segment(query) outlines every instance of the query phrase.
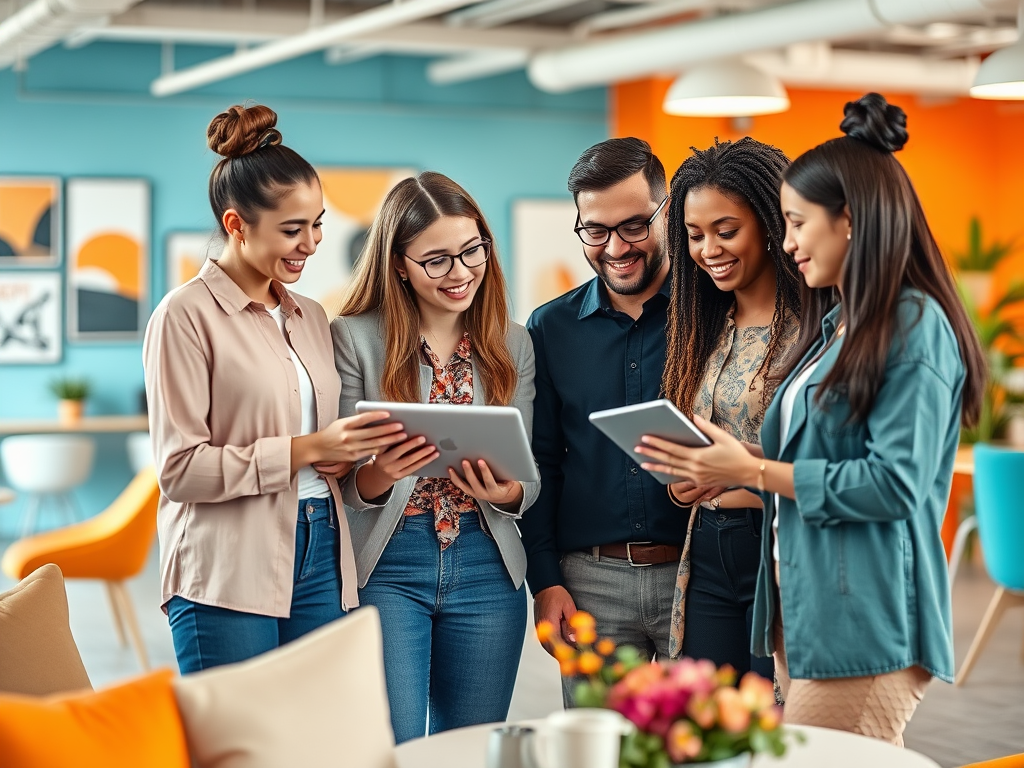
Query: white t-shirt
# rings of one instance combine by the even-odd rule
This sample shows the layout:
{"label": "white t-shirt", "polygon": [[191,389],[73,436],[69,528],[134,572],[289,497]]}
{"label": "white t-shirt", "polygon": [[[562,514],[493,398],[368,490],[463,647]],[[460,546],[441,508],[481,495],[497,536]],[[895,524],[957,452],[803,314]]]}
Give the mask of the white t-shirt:
{"label": "white t-shirt", "polygon": [[[297,355],[291,348],[285,328],[285,317],[280,305],[268,310],[281,330],[289,350],[290,357],[295,367],[298,379],[301,409],[301,420],[300,435],[310,434],[315,431],[317,421],[316,416],[316,403],[312,383],[307,371]],[[298,498],[326,498],[331,496],[331,491],[326,481],[310,466],[304,466],[298,470]]]}
{"label": "white t-shirt", "polygon": [[[789,434],[795,402],[798,395],[802,395],[808,380],[820,363],[820,356],[807,365],[785,390],[782,397],[780,419],[780,446],[784,444]],[[775,561],[779,561],[778,524],[778,513],[780,498],[779,494],[775,494],[775,512],[772,525],[774,534],[773,557]]]}

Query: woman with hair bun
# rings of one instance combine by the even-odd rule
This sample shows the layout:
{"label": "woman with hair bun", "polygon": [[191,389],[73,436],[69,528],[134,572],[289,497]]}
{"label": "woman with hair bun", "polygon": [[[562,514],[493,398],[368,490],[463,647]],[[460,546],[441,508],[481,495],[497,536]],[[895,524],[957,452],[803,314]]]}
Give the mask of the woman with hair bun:
{"label": "woman with hair bun", "polygon": [[338,420],[340,385],[332,362],[329,323],[320,305],[285,288],[297,280],[320,240],[323,199],[318,176],[310,164],[282,143],[275,112],[259,105],[231,107],[211,120],[207,133],[209,147],[223,158],[210,174],[209,199],[226,243],[219,260],[208,259],[195,279],[167,295],[153,313],[147,328],[143,352],[155,461],[161,492],[158,515],[163,609],[168,615],[179,668],[183,674],[246,659],[282,645],[338,617],[358,604],[355,563],[337,479],[357,461],[402,439],[401,425],[366,426],[388,416],[383,412]]}
{"label": "woman with hair bun", "polygon": [[765,416],[761,433],[763,455],[705,420],[698,423],[715,442],[705,449],[685,450],[681,466],[696,483],[714,486],[738,484],[759,489],[766,504],[761,563],[755,599],[753,651],[761,656],[773,651],[788,722],[847,730],[902,745],[904,731],[932,676],[950,682],[953,676],[950,594],[940,528],[948,497],[961,425],[977,423],[986,373],[983,353],[907,174],[894,155],[907,141],[905,113],[876,93],[846,105],[842,137],[828,141],[797,158],[784,174],[780,197],[787,226],[785,245],[804,277],[801,330],[788,375]]}

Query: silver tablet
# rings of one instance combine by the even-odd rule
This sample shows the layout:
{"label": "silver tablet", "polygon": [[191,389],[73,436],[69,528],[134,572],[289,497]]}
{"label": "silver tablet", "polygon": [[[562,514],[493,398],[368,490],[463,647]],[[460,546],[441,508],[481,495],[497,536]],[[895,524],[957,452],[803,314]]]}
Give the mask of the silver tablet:
{"label": "silver tablet", "polygon": [[[711,441],[681,412],[669,400],[661,399],[654,401],[595,412],[588,416],[591,422],[620,448],[631,456],[638,465],[651,460],[634,450],[644,435],[657,437],[689,447],[700,447],[710,445]],[[683,478],[658,472],[650,472],[662,484],[680,482]]]}
{"label": "silver tablet", "polygon": [[474,462],[482,458],[488,463],[497,480],[539,481],[539,477],[520,412],[514,407],[360,401],[354,406],[357,413],[382,410],[390,414],[389,422],[400,422],[410,437],[422,436],[440,452],[440,457],[419,470],[416,476],[449,478],[448,467],[453,467],[462,476],[461,462],[465,459]]}

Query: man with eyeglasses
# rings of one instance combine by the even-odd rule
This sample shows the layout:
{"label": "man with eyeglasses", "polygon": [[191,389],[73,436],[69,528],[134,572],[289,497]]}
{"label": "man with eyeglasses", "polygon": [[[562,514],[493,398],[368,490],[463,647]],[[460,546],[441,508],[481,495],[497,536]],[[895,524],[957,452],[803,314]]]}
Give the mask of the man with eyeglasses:
{"label": "man with eyeglasses", "polygon": [[[568,185],[578,207],[577,231],[584,255],[598,277],[537,309],[526,324],[534,342],[537,370],[532,444],[542,478],[540,497],[519,523],[528,558],[527,579],[534,597],[535,620],[549,619],[567,643],[575,643],[575,630],[566,622],[578,608],[596,617],[598,635],[635,646],[650,657],[667,656],[676,574],[687,522],[660,483],[590,424],[587,416],[595,411],[658,399],[666,351],[665,330],[669,300],[665,171],[647,143],[635,138],[605,140],[584,152],[570,173]],[[566,706],[573,706],[572,683],[567,680],[562,689]]]}

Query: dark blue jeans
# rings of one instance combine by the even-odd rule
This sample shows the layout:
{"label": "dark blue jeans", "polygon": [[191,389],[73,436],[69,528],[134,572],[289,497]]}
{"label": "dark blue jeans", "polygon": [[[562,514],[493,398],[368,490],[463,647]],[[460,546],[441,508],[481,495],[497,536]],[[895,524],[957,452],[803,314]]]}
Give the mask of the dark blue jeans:
{"label": "dark blue jeans", "polygon": [[693,526],[690,551],[691,569],[686,605],[686,621],[682,652],[686,657],[711,659],[717,666],[728,663],[736,669],[740,676],[750,669],[772,681],[774,674],[773,659],[754,657],[750,652],[753,602],[761,553],[761,523],[764,511],[758,509],[730,509],[710,510],[698,508],[698,517]]}
{"label": "dark blue jeans", "polygon": [[482,529],[477,514],[462,514],[458,538],[442,553],[435,531],[432,514],[403,517],[360,594],[360,604],[377,606],[382,624],[386,680],[396,743],[458,727],[505,720],[510,704],[525,635],[526,613],[525,587],[515,588],[493,539]]}
{"label": "dark blue jeans", "polygon": [[[200,604],[175,596],[166,604],[179,670],[184,674],[248,659],[278,647],[344,615],[341,605],[340,544],[334,501],[327,499],[300,499],[297,520],[293,590],[290,618],[280,618]],[[224,553],[230,558],[235,553]]]}

